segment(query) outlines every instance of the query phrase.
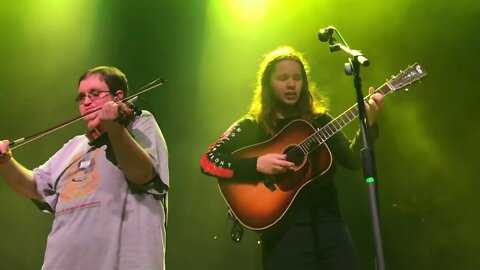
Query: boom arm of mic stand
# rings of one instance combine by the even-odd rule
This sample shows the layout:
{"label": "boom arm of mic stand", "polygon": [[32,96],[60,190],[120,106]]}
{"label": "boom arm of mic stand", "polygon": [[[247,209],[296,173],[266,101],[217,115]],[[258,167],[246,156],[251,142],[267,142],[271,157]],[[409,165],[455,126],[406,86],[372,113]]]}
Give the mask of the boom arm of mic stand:
{"label": "boom arm of mic stand", "polygon": [[333,52],[340,50],[344,51],[358,61],[358,63],[365,67],[369,66],[370,62],[361,52],[357,50],[353,50],[342,44],[338,43],[335,43],[330,45],[330,51]]}

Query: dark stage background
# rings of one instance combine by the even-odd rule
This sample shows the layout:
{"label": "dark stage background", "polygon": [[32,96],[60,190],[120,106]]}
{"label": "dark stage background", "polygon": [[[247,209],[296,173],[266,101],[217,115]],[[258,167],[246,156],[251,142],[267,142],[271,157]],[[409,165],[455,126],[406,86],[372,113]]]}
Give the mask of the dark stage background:
{"label": "dark stage background", "polygon": [[[408,91],[389,96],[380,122],[381,134],[376,144],[380,190],[381,221],[387,269],[476,269],[480,266],[479,197],[480,184],[476,169],[480,128],[478,103],[480,92],[478,82],[479,52],[478,21],[480,6],[474,0],[439,1],[417,0],[374,1],[270,0],[141,1],[47,0],[31,1],[22,0],[2,3],[0,9],[0,106],[1,110],[0,137],[13,140],[33,133],[78,115],[74,99],[78,75],[87,69],[99,65],[116,65],[126,73],[133,90],[160,76],[168,81],[165,86],[147,94],[139,105],[154,112],[167,140],[170,153],[171,184],[167,252],[167,269],[260,269],[260,248],[256,234],[247,231],[241,243],[233,243],[229,238],[231,223],[226,214],[226,207],[218,191],[215,179],[201,175],[199,168],[200,157],[210,144],[235,120],[245,113],[251,100],[256,71],[262,55],[281,45],[290,45],[305,53],[311,64],[312,77],[323,93],[329,97],[332,115],[339,114],[355,102],[352,78],[344,74],[343,67],[346,57],[342,52],[330,53],[327,45],[316,40],[319,28],[333,25],[340,30],[352,48],[361,49],[372,62],[371,66],[362,70],[363,86],[380,86],[388,78],[414,62],[420,62],[429,72],[428,77]],[[52,220],[51,216],[38,211],[31,202],[12,192],[4,182],[0,180],[0,269],[40,269],[46,240]],[[366,186],[361,179],[361,173],[339,170],[337,183],[344,217],[351,231],[365,269],[373,269],[374,249],[370,224]],[[77,124],[14,151],[15,158],[30,168],[41,164],[72,136],[84,132],[83,124]],[[358,127],[355,122],[345,130],[351,136]]]}

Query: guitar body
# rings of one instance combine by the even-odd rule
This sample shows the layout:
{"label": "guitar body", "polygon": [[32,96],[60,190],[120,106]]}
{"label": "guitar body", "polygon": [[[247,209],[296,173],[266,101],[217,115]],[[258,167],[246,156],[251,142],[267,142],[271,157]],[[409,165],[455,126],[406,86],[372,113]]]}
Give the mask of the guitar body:
{"label": "guitar body", "polygon": [[328,171],[332,164],[332,159],[330,151],[326,145],[322,144],[306,156],[301,149],[297,147],[299,143],[312,135],[316,131],[311,124],[303,120],[295,120],[290,123],[273,137],[267,141],[242,148],[232,153],[233,157],[242,158],[258,157],[271,153],[282,153],[287,154],[287,159],[295,164],[295,169],[291,172],[276,176],[267,178],[260,182],[247,179],[219,179],[219,187],[223,197],[235,216],[246,227],[258,231],[269,230],[277,226],[279,222],[289,211],[294,201],[301,191],[308,189],[311,183]]}

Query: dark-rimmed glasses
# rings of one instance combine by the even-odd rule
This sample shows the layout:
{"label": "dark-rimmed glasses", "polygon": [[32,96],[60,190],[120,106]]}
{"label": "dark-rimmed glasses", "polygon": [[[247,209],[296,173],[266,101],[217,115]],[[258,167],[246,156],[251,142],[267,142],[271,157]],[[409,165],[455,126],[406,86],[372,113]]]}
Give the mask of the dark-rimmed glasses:
{"label": "dark-rimmed glasses", "polygon": [[84,103],[86,97],[88,97],[91,101],[95,101],[101,97],[100,94],[103,93],[109,93],[111,91],[107,91],[93,90],[86,94],[84,93],[79,93],[75,99],[75,102],[82,104]]}

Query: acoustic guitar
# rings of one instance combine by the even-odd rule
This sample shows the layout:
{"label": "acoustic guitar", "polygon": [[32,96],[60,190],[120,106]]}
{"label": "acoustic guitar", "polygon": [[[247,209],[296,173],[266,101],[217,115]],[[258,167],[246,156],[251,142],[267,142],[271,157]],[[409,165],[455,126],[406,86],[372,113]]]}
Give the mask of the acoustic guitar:
{"label": "acoustic guitar", "polygon": [[[322,177],[328,172],[332,165],[332,155],[325,142],[344,127],[358,117],[358,108],[356,104],[321,128],[316,128],[306,121],[302,120],[292,121],[274,136],[267,141],[244,147],[233,152],[232,155],[237,158],[247,158],[258,157],[270,153],[281,153],[286,155],[287,159],[295,164],[295,169],[288,173],[267,177],[261,181],[256,182],[246,180],[219,179],[218,183],[221,193],[232,213],[239,221],[245,227],[255,231],[261,232],[273,229],[280,225],[282,220],[289,214],[293,204],[313,183],[322,182]],[[386,82],[374,91],[387,95],[397,90],[402,89],[426,76],[427,72],[418,64],[413,64]],[[370,97],[366,95],[365,100]]]}

